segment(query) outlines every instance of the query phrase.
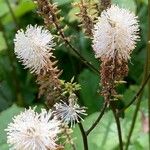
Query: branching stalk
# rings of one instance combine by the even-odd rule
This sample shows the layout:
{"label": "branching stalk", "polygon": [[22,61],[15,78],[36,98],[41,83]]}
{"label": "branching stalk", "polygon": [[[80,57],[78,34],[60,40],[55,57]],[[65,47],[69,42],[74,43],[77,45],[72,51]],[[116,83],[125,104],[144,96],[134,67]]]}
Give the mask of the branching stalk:
{"label": "branching stalk", "polygon": [[[150,0],[148,0],[148,41],[147,45],[148,57],[148,71],[150,71]],[[149,118],[148,116],[149,120],[148,123],[149,127],[148,125],[149,129],[149,149],[150,147],[150,80],[148,83],[148,114]]]}
{"label": "branching stalk", "polygon": [[80,123],[78,124],[82,135],[84,147],[84,150],[88,150],[88,142],[86,133],[83,127],[82,123]]}
{"label": "branching stalk", "polygon": [[[146,75],[147,77],[138,93],[137,92],[137,96],[129,103],[132,104],[138,97],[136,108],[134,113],[132,122],[128,137],[126,145],[125,150],[128,150],[130,143],[131,138],[134,128],[136,121],[136,120],[139,110],[141,102],[142,99],[140,98],[139,97],[140,94],[143,90],[146,84],[148,83],[148,103],[149,119],[150,117],[150,79],[149,81],[150,77],[150,43],[149,45],[150,36],[150,26],[149,28],[148,40],[147,47],[148,45],[147,50],[147,57],[146,70]],[[148,5],[148,13],[149,27],[150,25],[150,9],[149,11],[150,7],[150,0],[147,2],[149,2]],[[150,128],[150,118],[149,120],[149,130]],[[150,133],[149,135],[149,145],[150,143]],[[148,73],[149,73],[148,76],[147,73]],[[128,107],[130,106],[129,104]]]}
{"label": "branching stalk", "polygon": [[123,112],[135,102],[139,97],[143,91],[146,85],[150,79],[150,73],[149,73],[146,79],[143,83],[142,85],[136,94],[133,98],[129,103],[130,104],[127,104],[124,108],[119,111],[119,113],[122,113]]}
{"label": "branching stalk", "polygon": [[[88,67],[93,71],[99,75],[99,70],[93,66],[90,62],[85,59],[80,53],[71,43],[68,37],[66,37],[62,27],[61,26],[59,22],[58,14],[57,13],[55,9],[54,11],[53,4],[51,4],[46,0],[33,0],[37,2],[39,9],[42,12],[40,12],[42,15],[45,21],[47,26],[49,26],[51,22],[53,23],[58,33],[63,40],[66,45],[78,56],[82,63]],[[55,8],[56,10],[56,7]]]}
{"label": "branching stalk", "polygon": [[86,132],[87,137],[93,129],[97,126],[104,114],[107,107],[107,103],[104,103],[104,105],[97,119],[96,120]]}

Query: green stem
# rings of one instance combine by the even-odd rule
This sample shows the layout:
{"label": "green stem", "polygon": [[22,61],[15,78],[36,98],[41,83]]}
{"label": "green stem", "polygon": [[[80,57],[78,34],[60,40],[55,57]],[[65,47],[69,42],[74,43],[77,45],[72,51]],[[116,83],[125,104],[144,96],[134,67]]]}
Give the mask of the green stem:
{"label": "green stem", "polygon": [[134,103],[137,99],[141,99],[141,94],[142,94],[144,89],[146,85],[150,79],[150,72],[147,77],[138,91],[131,101],[122,109],[118,112],[121,113],[123,112]]}
{"label": "green stem", "polygon": [[[63,40],[66,45],[76,54],[83,64],[93,71],[98,75],[99,75],[99,70],[94,66],[87,60],[82,56],[76,47],[73,46],[70,41],[69,37],[65,35],[63,27],[61,26],[59,21],[58,14],[57,16],[55,11],[57,11],[52,8],[53,4],[54,3],[51,3],[47,0],[43,0],[42,3],[46,3],[44,4],[48,6],[45,6],[44,5],[44,9],[42,4],[41,6],[41,1],[39,0],[33,0],[36,1],[38,6],[39,10],[43,10],[42,11],[46,8],[45,7],[47,8],[47,11],[49,11],[51,15],[52,19],[52,21],[56,29],[57,29],[58,35],[60,35],[60,36]],[[46,13],[42,12],[44,14],[43,16],[43,18],[45,14]],[[51,16],[47,16],[48,18]],[[48,19],[47,22],[49,22]],[[47,26],[49,27],[48,24]],[[45,19],[47,19],[46,17]]]}
{"label": "green stem", "polygon": [[86,133],[83,127],[82,123],[78,123],[82,136],[83,140],[84,148],[84,150],[88,150],[88,142]]}
{"label": "green stem", "polygon": [[91,131],[95,128],[100,121],[104,114],[107,106],[107,103],[105,102],[103,107],[97,119],[96,120],[86,132],[87,137]]}
{"label": "green stem", "polygon": [[[148,57],[148,71],[150,71],[150,0],[148,0],[148,41],[147,45]],[[149,124],[148,122],[149,126],[149,149],[150,147],[150,80],[148,83],[148,114],[149,118],[148,116],[149,120]]]}
{"label": "green stem", "polygon": [[[149,78],[150,74],[150,44],[148,41],[147,45],[147,60],[146,64],[145,77],[146,77],[145,84],[145,86],[148,81],[148,109],[149,119],[150,117],[150,82]],[[134,114],[131,126],[128,137],[126,145],[125,150],[128,150],[130,144],[130,140],[133,132],[136,121],[136,120],[140,106],[141,102],[142,99],[138,97],[137,104]],[[148,34],[148,40],[149,42],[150,40],[150,0],[148,0],[148,19],[149,23],[148,28],[149,26],[148,31],[149,29]],[[149,120],[149,130],[150,128],[150,118]],[[150,143],[150,133],[149,135],[149,145]],[[149,75],[148,74],[149,72]]]}

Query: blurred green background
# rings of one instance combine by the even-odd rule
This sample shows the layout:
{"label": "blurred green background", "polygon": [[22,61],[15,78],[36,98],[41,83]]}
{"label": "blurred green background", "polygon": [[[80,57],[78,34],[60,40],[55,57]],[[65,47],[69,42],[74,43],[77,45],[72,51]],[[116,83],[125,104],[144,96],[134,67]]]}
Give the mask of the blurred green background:
{"label": "blurred green background", "polygon": [[[44,98],[38,99],[38,87],[36,84],[36,78],[18,62],[14,54],[14,48],[13,41],[16,31],[21,28],[25,28],[29,24],[36,25],[34,24],[44,25],[42,18],[38,16],[35,4],[30,0],[9,0],[9,5],[7,0],[0,0],[0,150],[7,150],[8,146],[6,143],[6,133],[3,131],[14,114],[16,114],[25,107],[37,105],[40,106],[44,105]],[[89,115],[84,122],[85,128],[89,127],[98,114],[97,111],[99,111],[103,104],[103,98],[99,94],[99,76],[94,73],[81,63],[80,59],[65,45],[55,46],[54,54],[58,60],[58,66],[63,72],[61,78],[69,82],[74,75],[76,81],[81,85],[81,89],[78,94],[80,104],[88,107],[87,112]],[[144,73],[144,67],[146,60],[146,48],[148,28],[147,7],[147,0],[113,0],[113,3],[115,3],[122,7],[127,8],[135,13],[139,16],[141,40],[138,42],[137,47],[133,52],[131,61],[129,63],[129,75],[124,80],[128,82],[118,88],[119,93],[124,95],[123,99],[120,102],[120,107],[124,107],[133,97],[141,84]],[[82,56],[98,69],[100,68],[100,64],[95,58],[91,46],[91,39],[86,38],[81,28],[77,25],[81,24],[75,15],[79,10],[71,5],[72,2],[76,2],[79,0],[53,0],[57,3],[58,7],[61,11],[60,15],[64,17],[63,25],[67,24],[69,28],[65,31],[65,35],[72,36],[72,44],[78,49]],[[107,112],[104,117],[101,124],[95,129],[89,137],[89,143],[90,150],[109,150],[118,149],[118,141],[115,123],[111,113]],[[132,139],[130,149],[133,150],[148,150],[148,133],[144,132],[144,116],[146,119],[147,113],[147,90],[145,90],[142,99],[142,104]],[[126,140],[127,132],[130,126],[132,115],[135,107],[134,105],[126,111],[125,117],[122,121],[124,142]],[[78,138],[74,141],[77,143],[77,150],[81,150],[83,149],[79,132],[77,127],[75,127],[73,136]],[[10,11],[10,5],[15,16],[15,20]]]}

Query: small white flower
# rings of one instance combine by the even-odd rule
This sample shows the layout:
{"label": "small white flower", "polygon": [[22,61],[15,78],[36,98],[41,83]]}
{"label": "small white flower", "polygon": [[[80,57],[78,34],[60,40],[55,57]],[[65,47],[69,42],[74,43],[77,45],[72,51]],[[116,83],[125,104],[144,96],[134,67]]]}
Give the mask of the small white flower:
{"label": "small white flower", "polygon": [[56,116],[62,120],[63,122],[69,124],[70,122],[71,126],[71,127],[75,126],[75,122],[78,122],[79,124],[80,120],[83,120],[81,116],[82,115],[87,115],[85,109],[87,108],[83,107],[80,107],[77,103],[76,99],[73,97],[75,97],[73,93],[69,99],[69,104],[66,103],[62,101],[60,103],[56,103],[54,107],[55,107],[55,111],[54,112],[55,116]]}
{"label": "small white flower", "polygon": [[52,118],[52,114],[51,111],[48,111],[48,112],[44,109],[42,109],[40,114],[36,113],[35,110],[30,108],[29,110],[26,110],[19,115],[14,117],[13,120],[13,122],[9,124],[7,129],[5,129],[7,132],[7,141],[11,148],[11,149],[16,150],[55,150],[57,146],[56,142],[57,140],[57,134],[60,133],[60,127],[59,129],[60,124],[60,120],[59,122],[56,118]]}
{"label": "small white flower", "polygon": [[16,35],[14,40],[15,48],[15,53],[20,60],[22,61],[25,68],[29,68],[32,74],[34,71],[34,73],[39,74],[41,70],[42,69],[47,67],[47,63],[52,55],[51,51],[54,44],[52,40],[53,40],[53,36],[52,35],[49,31],[45,29],[41,26],[36,26],[38,25],[32,26],[33,25],[28,25],[25,32],[22,29],[18,31]]}
{"label": "small white flower", "polygon": [[139,30],[139,27],[137,18],[134,14],[127,10],[114,5],[111,6],[111,7],[101,13],[101,15],[98,19],[98,22],[95,24],[93,32],[93,48],[95,52],[97,58],[103,58],[101,57],[110,58],[114,58],[116,54],[122,61],[122,59],[127,61],[130,57],[131,52],[132,52],[135,47],[136,42],[139,38],[138,34]]}

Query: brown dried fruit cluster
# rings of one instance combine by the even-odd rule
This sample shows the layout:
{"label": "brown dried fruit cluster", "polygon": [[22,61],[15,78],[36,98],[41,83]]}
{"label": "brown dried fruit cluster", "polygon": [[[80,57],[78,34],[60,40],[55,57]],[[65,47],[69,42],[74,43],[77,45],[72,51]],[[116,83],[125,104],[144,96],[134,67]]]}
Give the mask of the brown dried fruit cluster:
{"label": "brown dried fruit cluster", "polygon": [[61,99],[60,98],[62,92],[61,87],[61,83],[59,79],[59,75],[60,76],[62,72],[58,70],[56,66],[55,68],[56,62],[52,63],[53,62],[49,63],[50,67],[50,68],[46,73],[38,75],[37,79],[37,83],[40,87],[39,88],[39,96],[40,98],[43,94],[45,97],[47,106],[50,107],[51,107],[57,102]]}
{"label": "brown dried fruit cluster", "polygon": [[101,70],[101,78],[102,90],[101,94],[104,96],[105,100],[105,101],[109,102],[112,98],[113,100],[116,94],[117,96],[117,93],[115,89],[116,85],[115,82],[118,81],[122,80],[126,75],[127,77],[128,71],[128,66],[127,62],[123,61],[119,61],[121,60],[117,58],[117,56],[114,58],[109,58],[111,59],[105,58],[102,59]]}
{"label": "brown dried fruit cluster", "polygon": [[45,0],[34,0],[35,3],[37,3],[38,9],[39,16],[40,15],[43,17],[44,21],[47,26],[53,25],[54,22],[57,22],[57,17],[56,17],[59,11],[58,10],[56,5],[50,3],[49,1]]}
{"label": "brown dried fruit cluster", "polygon": [[92,36],[92,30],[94,25],[92,16],[88,13],[89,6],[88,3],[86,3],[81,0],[81,2],[73,4],[76,6],[80,9],[80,12],[77,14],[76,15],[80,18],[81,24],[80,26],[82,26],[86,35],[88,36]]}
{"label": "brown dried fruit cluster", "polygon": [[87,36],[92,36],[92,30],[94,25],[94,21],[97,16],[97,12],[98,13],[96,9],[97,6],[96,3],[92,2],[93,3],[88,2],[84,2],[83,0],[80,1],[82,2],[74,3],[74,7],[75,5],[78,9],[79,7],[80,12],[77,14],[75,14],[79,17],[81,24],[80,26],[84,29],[83,30]]}

